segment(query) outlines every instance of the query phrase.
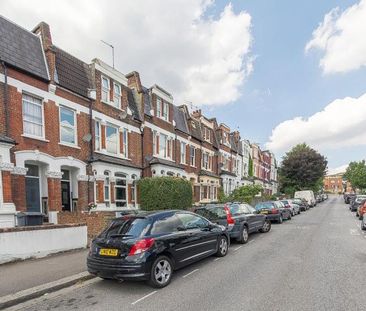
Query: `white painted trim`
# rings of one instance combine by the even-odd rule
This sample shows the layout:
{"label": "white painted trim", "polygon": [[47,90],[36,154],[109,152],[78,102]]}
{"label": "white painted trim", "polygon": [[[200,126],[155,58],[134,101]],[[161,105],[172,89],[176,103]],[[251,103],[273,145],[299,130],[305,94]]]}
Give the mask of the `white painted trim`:
{"label": "white painted trim", "polygon": [[64,156],[62,157],[54,157],[45,153],[41,152],[37,150],[24,150],[20,151],[15,151],[15,157],[17,166],[21,167],[25,167],[25,161],[32,160],[38,162],[42,162],[49,165],[47,171],[54,171],[58,172],[61,171],[61,166],[67,166],[72,167],[80,169],[79,170],[78,174],[82,175],[86,175],[86,163],[78,159],[71,157]]}
{"label": "white painted trim", "polygon": [[40,34],[36,34],[34,35],[38,36],[39,40],[40,40],[42,53],[46,69],[48,78],[50,81],[51,79],[48,66],[48,62],[47,62],[43,46],[43,42],[42,38]]}
{"label": "white painted trim", "polygon": [[164,100],[172,104],[173,104],[173,97],[168,95],[167,94],[163,92],[155,86],[154,85],[151,89],[152,93],[158,96]]}
{"label": "white painted trim", "polygon": [[114,125],[118,127],[122,127],[127,128],[129,132],[134,132],[140,134],[141,134],[141,130],[137,127],[134,126],[127,123],[125,123],[117,119],[112,118],[104,114],[97,111],[93,110],[93,117],[94,119],[98,119],[101,123],[103,125],[107,123],[113,124]]}
{"label": "white painted trim", "polygon": [[101,72],[102,74],[106,75],[112,79],[126,86],[128,86],[128,80],[124,75],[106,64],[98,59],[97,62],[94,62],[95,70],[97,70]]}

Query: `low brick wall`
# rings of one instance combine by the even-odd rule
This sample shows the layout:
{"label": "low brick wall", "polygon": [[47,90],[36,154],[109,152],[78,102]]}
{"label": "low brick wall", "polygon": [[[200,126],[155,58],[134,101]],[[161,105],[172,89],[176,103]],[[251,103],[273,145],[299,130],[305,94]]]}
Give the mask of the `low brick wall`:
{"label": "low brick wall", "polygon": [[99,234],[102,230],[106,228],[110,221],[115,218],[115,212],[88,212],[84,211],[80,212],[68,212],[64,211],[58,213],[58,224],[77,224],[84,223],[87,225],[87,229],[88,243]]}

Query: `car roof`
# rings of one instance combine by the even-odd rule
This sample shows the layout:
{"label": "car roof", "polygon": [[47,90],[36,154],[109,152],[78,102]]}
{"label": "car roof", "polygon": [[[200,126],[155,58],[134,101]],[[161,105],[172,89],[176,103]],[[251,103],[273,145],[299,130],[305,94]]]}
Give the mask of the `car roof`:
{"label": "car roof", "polygon": [[139,211],[135,214],[127,214],[120,217],[117,217],[113,220],[120,220],[124,218],[154,218],[158,217],[167,216],[174,214],[178,212],[188,213],[192,213],[190,211],[184,210],[159,210],[155,211]]}

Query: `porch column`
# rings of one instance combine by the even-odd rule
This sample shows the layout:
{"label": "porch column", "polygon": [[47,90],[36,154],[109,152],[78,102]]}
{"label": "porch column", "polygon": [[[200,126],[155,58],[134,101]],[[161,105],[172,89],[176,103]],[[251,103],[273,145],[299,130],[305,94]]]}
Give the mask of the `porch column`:
{"label": "porch column", "polygon": [[[94,183],[95,177],[90,175],[79,175],[77,176],[78,184],[78,193],[77,210],[80,211],[87,210],[88,206],[89,203],[94,202]],[[88,193],[88,186],[89,188],[89,196]],[[88,200],[89,197],[89,202]]]}
{"label": "porch column", "polygon": [[96,177],[95,175],[96,188],[97,192],[96,201],[97,204],[104,204],[104,182],[105,176],[103,175],[97,175]]}
{"label": "porch column", "polygon": [[15,207],[13,200],[11,173],[15,166],[11,163],[0,162],[0,221],[0,227],[15,227],[15,216],[16,212]]}
{"label": "porch column", "polygon": [[62,211],[61,189],[61,184],[62,172],[54,171],[49,171],[46,173],[48,188],[48,208],[49,212],[57,212]]}
{"label": "porch column", "polygon": [[25,177],[26,174],[28,169],[23,167],[14,167],[14,169],[12,173],[12,185],[13,201],[15,205],[17,211],[21,211],[24,212],[27,210],[26,201]]}

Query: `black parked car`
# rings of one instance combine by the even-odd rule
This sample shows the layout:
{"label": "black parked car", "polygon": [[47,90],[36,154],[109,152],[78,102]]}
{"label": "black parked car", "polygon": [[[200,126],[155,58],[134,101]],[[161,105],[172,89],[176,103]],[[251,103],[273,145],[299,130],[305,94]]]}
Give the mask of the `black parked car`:
{"label": "black parked car", "polygon": [[262,214],[266,215],[269,220],[279,222],[277,223],[282,223],[284,219],[288,220],[291,219],[291,212],[290,210],[285,208],[283,203],[279,201],[266,201],[268,202],[264,202],[258,203],[255,207],[255,209],[261,214]]}
{"label": "black parked car", "polygon": [[357,195],[350,205],[350,207],[349,207],[352,212],[357,212],[358,208],[361,204],[363,205],[366,199],[366,195]]}
{"label": "black parked car", "polygon": [[163,211],[159,212],[146,212],[133,215],[127,215],[116,219],[92,242],[87,260],[88,272],[104,279],[135,280],[147,280],[152,286],[160,288],[169,284],[174,270],[178,269],[211,255],[222,257],[227,254],[230,241],[229,236],[224,227],[212,223],[203,217],[187,211]]}
{"label": "black parked car", "polygon": [[293,203],[298,205],[300,206],[300,210],[302,211],[306,211],[310,208],[309,205],[305,199],[297,198],[296,198],[292,199],[292,201]]}
{"label": "black parked car", "polygon": [[266,215],[259,214],[253,207],[248,204],[238,203],[231,203],[227,204],[214,204],[201,207],[195,210],[196,213],[205,217],[212,222],[225,226],[231,238],[235,239],[239,242],[243,244],[247,243],[250,233],[259,231],[265,233],[271,230],[271,222],[267,219]]}

